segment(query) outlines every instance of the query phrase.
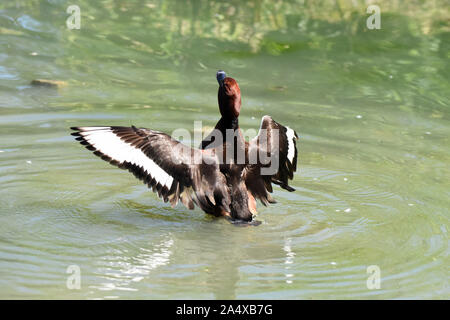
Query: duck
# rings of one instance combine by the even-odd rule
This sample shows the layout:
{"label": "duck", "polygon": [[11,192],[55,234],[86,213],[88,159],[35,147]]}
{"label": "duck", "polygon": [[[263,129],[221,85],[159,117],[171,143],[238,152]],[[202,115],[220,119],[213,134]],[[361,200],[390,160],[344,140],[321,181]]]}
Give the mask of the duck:
{"label": "duck", "polygon": [[197,206],[206,213],[218,217],[224,217],[233,223],[252,223],[257,215],[256,199],[266,206],[277,202],[270,196],[273,192],[272,183],[290,192],[296,191],[289,183],[297,169],[298,152],[296,143],[298,139],[296,131],[273,120],[271,116],[263,115],[257,136],[247,142],[239,126],[239,117],[241,110],[241,90],[236,80],[228,76],[222,69],[215,74],[218,84],[218,103],[221,116],[213,130],[204,138],[198,148],[188,146],[160,131],[144,128],[117,126],[78,126],[70,128],[75,139],[100,158],[119,168],[127,170],[144,183],[164,201],[174,207],[180,202],[191,211]]}

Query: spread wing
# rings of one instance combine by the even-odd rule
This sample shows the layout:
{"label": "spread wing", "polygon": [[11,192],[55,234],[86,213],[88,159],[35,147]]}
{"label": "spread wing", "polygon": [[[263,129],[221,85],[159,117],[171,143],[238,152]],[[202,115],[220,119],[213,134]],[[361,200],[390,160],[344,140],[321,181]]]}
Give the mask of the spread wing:
{"label": "spread wing", "polygon": [[179,200],[190,209],[194,209],[194,202],[206,212],[212,212],[216,204],[229,213],[230,198],[226,185],[225,178],[219,170],[218,160],[211,151],[204,151],[188,147],[164,133],[143,128],[109,126],[111,127],[71,127],[75,132],[71,134],[96,155],[108,162],[123,169],[127,169],[146,184],[166,202],[170,201],[171,205],[175,206]]}
{"label": "spread wing", "polygon": [[297,168],[297,153],[296,141],[298,137],[295,131],[276,122],[269,116],[264,116],[262,119],[260,130],[257,136],[249,142],[248,146],[249,166],[245,169],[244,177],[247,187],[254,197],[259,198],[264,205],[275,202],[272,198],[269,193],[273,192],[271,183],[276,184],[289,191],[295,191],[295,189],[288,185],[288,180],[293,180],[293,175]]}

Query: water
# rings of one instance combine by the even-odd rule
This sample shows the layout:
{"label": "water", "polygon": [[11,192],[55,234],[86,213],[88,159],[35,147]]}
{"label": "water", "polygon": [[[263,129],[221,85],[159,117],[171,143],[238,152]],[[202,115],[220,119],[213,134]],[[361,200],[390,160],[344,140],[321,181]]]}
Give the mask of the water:
{"label": "water", "polygon": [[[3,1],[0,6],[0,298],[153,299],[177,298],[220,299],[344,299],[449,298],[449,137],[449,10],[444,1],[380,1],[382,30],[366,29],[366,7],[363,1],[281,2],[259,1],[240,2],[202,1],[136,1],[132,3],[112,1],[77,1],[82,13],[81,30],[68,30],[66,25],[68,1]],[[69,134],[70,125],[133,125],[169,132],[181,127],[193,131],[194,121],[202,121],[204,126],[214,126],[218,118],[216,70],[222,69],[239,82],[244,99],[240,120],[242,129],[258,128],[262,116],[268,114],[299,132],[299,170],[291,184],[298,190],[293,194],[275,187],[274,196],[279,202],[269,207],[258,206],[261,226],[242,228],[179,205],[174,209],[163,203],[130,174],[108,165],[77,144]],[[78,266],[81,273],[81,289],[67,289],[68,266]],[[381,288],[367,289],[368,267],[374,265],[380,268]],[[67,85],[58,89],[30,86],[31,79],[66,80]]]}

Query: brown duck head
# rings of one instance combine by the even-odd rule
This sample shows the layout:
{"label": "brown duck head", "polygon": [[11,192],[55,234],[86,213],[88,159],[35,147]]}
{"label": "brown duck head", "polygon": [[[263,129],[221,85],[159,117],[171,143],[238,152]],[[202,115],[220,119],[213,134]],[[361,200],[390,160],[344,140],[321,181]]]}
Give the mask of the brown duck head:
{"label": "brown duck head", "polygon": [[241,95],[239,86],[233,78],[227,77],[225,71],[219,70],[216,75],[219,84],[218,95],[218,100],[220,112],[223,118],[232,120],[233,119],[237,119],[239,115],[241,106]]}

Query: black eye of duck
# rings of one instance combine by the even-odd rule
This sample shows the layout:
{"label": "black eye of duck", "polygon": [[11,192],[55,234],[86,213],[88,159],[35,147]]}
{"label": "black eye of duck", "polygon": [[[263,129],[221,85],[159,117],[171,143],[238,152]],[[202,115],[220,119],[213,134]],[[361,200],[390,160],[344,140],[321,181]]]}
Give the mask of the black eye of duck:
{"label": "black eye of duck", "polygon": [[[296,141],[298,137],[295,131],[274,121],[270,116],[263,116],[258,136],[248,142],[244,140],[239,128],[238,121],[241,106],[240,89],[236,81],[232,78],[227,77],[225,71],[219,70],[216,75],[219,84],[218,99],[221,116],[215,128],[202,142],[199,148],[190,148],[164,133],[144,128],[113,126],[83,127],[72,127],[73,134],[80,143],[107,162],[131,172],[173,207],[180,201],[189,209],[193,209],[195,204],[205,212],[217,216],[224,216],[234,223],[250,223],[257,224],[253,219],[256,214],[256,198],[266,205],[276,202],[270,195],[273,183],[288,191],[295,191],[287,182],[292,179],[297,167],[297,152]],[[230,145],[226,138],[230,130],[233,137],[232,149],[227,149]],[[264,154],[278,155],[267,162],[262,160]],[[241,164],[238,159],[244,159]],[[226,90],[223,89],[226,81]],[[224,154],[228,155],[222,160]]]}

